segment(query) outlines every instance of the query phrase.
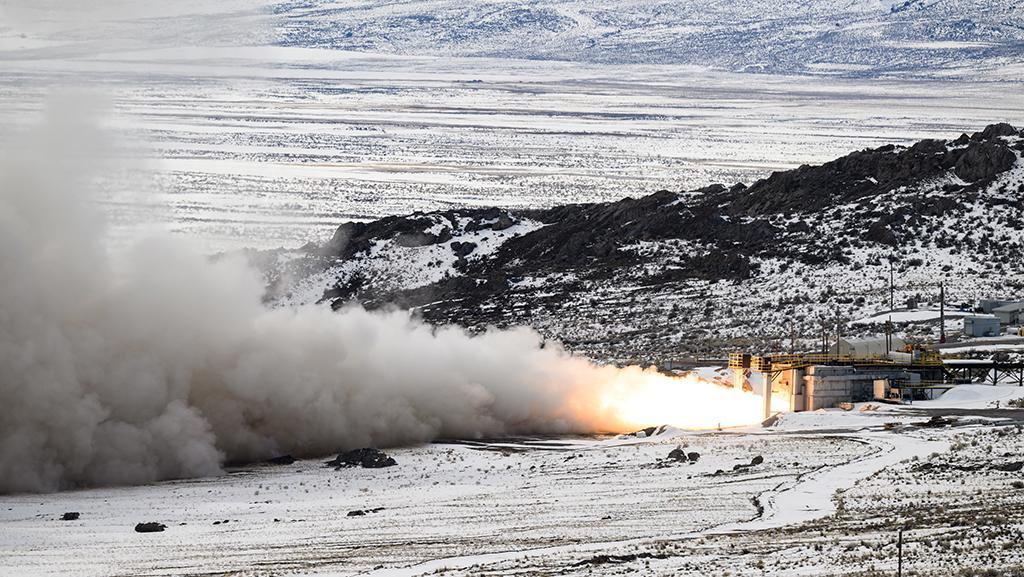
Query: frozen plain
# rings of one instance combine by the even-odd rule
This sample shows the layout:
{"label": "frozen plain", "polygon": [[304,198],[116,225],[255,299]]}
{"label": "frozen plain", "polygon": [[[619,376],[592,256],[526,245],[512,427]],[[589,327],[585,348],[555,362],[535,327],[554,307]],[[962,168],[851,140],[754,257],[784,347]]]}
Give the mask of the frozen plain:
{"label": "frozen plain", "polygon": [[[677,66],[595,67],[583,64],[522,62],[514,73],[506,72],[508,62],[341,54],[280,47],[270,50],[291,64],[286,69],[267,68],[243,52],[221,67],[152,55],[139,62],[94,62],[99,85],[119,76],[127,88],[116,97],[117,123],[127,136],[145,144],[136,177],[106,184],[106,207],[112,223],[130,229],[142,222],[198,237],[213,251],[245,247],[297,247],[312,239],[324,240],[340,222],[460,206],[538,207],[639,196],[661,189],[687,190],[713,183],[751,182],[776,170],[830,160],[853,150],[932,137],[952,137],[998,120],[1020,123],[1024,102],[1016,84],[988,83],[950,85],[930,80],[904,82],[748,75]],[[3,77],[0,100],[21,100],[26,89],[46,93],[48,84],[34,85],[34,72],[24,71]],[[29,121],[39,104],[3,106],[5,124]]]}

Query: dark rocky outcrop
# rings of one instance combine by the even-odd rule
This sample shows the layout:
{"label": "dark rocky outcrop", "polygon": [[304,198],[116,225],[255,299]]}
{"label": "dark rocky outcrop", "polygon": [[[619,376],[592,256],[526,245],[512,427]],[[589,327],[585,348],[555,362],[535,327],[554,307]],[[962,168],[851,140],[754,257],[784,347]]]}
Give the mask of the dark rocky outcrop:
{"label": "dark rocky outcrop", "polygon": [[731,214],[753,216],[771,212],[794,213],[814,212],[904,187],[911,187],[925,180],[935,179],[952,172],[967,182],[983,184],[1010,168],[1017,157],[1000,137],[1017,135],[1016,129],[1006,123],[990,126],[963,142],[962,147],[952,146],[941,140],[924,140],[904,150],[891,145],[857,152],[819,166],[802,166],[794,170],[774,173],[768,178],[757,182],[741,194],[735,196],[729,210]]}
{"label": "dark rocky outcrop", "polygon": [[72,521],[77,520],[81,517],[79,512],[65,512],[60,519],[63,521]]}
{"label": "dark rocky outcrop", "polygon": [[166,529],[166,525],[160,523],[154,522],[145,522],[143,523],[138,523],[135,527],[135,531],[139,533],[148,533],[161,532]]}
{"label": "dark rocky outcrop", "polygon": [[[736,334],[740,324],[788,307],[807,311],[803,329],[812,331],[811,305],[834,307],[856,302],[857,295],[838,296],[852,287],[822,286],[830,281],[806,271],[871,266],[875,277],[894,260],[898,271],[930,264],[912,251],[922,243],[949,251],[951,257],[1012,264],[1022,253],[1012,233],[1024,227],[1024,184],[1011,178],[992,184],[1018,163],[1024,138],[1009,124],[997,124],[950,141],[930,139],[908,146],[891,145],[855,152],[822,165],[777,172],[750,185],[713,185],[687,192],[663,190],[638,198],[528,210],[462,208],[341,225],[326,245],[305,247],[308,257],[301,274],[280,274],[282,279],[317,273],[342,261],[356,261],[324,289],[322,300],[337,309],[354,300],[369,309],[396,307],[412,309],[428,323],[461,325],[473,330],[522,324],[538,327],[547,336],[588,354],[624,349],[615,359],[660,347],[659,356],[678,354],[680,346],[694,343],[691,353],[721,344],[713,326],[720,319],[729,319]],[[394,281],[369,265],[371,246],[442,246],[444,251],[424,251],[433,258],[442,253],[442,274],[432,274],[421,284]],[[727,291],[709,288],[716,283],[753,286],[768,273],[777,274],[789,268],[800,272],[790,279],[793,294],[760,304],[759,311],[734,310]],[[685,306],[670,305],[660,312],[653,296],[687,295]],[[997,223],[978,223],[978,207],[998,207]],[[556,321],[584,309],[572,331],[560,331]],[[622,333],[606,337],[601,326],[622,325]],[[632,319],[647,310],[657,311],[652,320]],[[730,344],[747,347],[742,337],[730,337]],[[777,326],[778,318],[766,318],[766,327]],[[272,292],[286,292],[268,279]],[[676,333],[686,325],[687,339]],[[779,270],[763,271],[766,262]],[[480,242],[485,236],[500,243]]]}

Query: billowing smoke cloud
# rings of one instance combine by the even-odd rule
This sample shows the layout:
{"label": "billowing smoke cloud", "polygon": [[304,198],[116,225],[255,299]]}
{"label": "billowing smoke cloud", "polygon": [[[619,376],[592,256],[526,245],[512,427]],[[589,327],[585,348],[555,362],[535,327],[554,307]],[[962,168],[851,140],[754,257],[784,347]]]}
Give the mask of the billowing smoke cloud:
{"label": "billowing smoke cloud", "polygon": [[437,328],[418,323],[405,312],[371,313],[356,307],[335,313],[323,307],[269,308],[262,303],[264,288],[260,275],[239,257],[210,260],[184,238],[154,237],[112,257],[105,248],[103,224],[88,196],[90,171],[104,168],[97,128],[84,120],[79,101],[59,108],[24,138],[9,138],[0,154],[0,493],[55,490],[84,485],[133,484],[162,479],[218,474],[225,462],[258,460],[285,453],[313,456],[356,447],[413,444],[441,437],[474,438],[511,434],[615,431],[664,423],[703,427],[752,423],[760,415],[758,397],[693,379],[669,379],[652,370],[597,366],[568,354],[529,329],[493,330],[473,338],[459,328]]}
{"label": "billowing smoke cloud", "polygon": [[624,374],[571,357],[555,346],[540,347],[541,338],[531,330],[492,331],[473,339],[457,328],[435,328],[412,321],[406,313],[372,314],[355,307],[336,314],[322,308],[270,309],[261,304],[261,278],[240,259],[210,260],[181,239],[160,238],[143,242],[116,259],[104,250],[101,223],[81,189],[95,147],[86,130],[53,120],[30,139],[7,148],[0,170],[0,492],[55,490],[80,485],[140,483],[159,479],[218,474],[224,462],[260,459],[283,453],[315,455],[346,448],[417,443],[440,437],[475,437],[527,432],[596,431],[621,425],[603,405],[601,384]]}

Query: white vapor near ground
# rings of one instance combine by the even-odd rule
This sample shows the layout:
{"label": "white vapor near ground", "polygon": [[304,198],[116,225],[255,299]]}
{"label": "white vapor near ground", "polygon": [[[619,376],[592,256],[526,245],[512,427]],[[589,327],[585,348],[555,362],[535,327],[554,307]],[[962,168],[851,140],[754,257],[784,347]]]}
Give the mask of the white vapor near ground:
{"label": "white vapor near ground", "polygon": [[553,348],[540,349],[538,336],[529,330],[494,332],[474,339],[455,329],[435,329],[417,324],[401,313],[377,315],[356,308],[337,315],[315,308],[269,310],[261,304],[262,288],[259,276],[238,259],[210,260],[180,239],[155,239],[138,244],[119,262],[112,262],[102,247],[102,227],[79,192],[93,141],[81,138],[83,131],[52,119],[30,139],[7,150],[0,182],[0,491],[51,490],[78,484],[118,484],[217,473],[224,461],[262,458],[281,452],[316,454],[347,447],[417,442],[439,436],[495,435],[517,431],[581,431],[595,426],[574,409],[573,398],[583,392],[581,379],[597,371]]}
{"label": "white vapor near ground", "polygon": [[[517,433],[591,432],[621,429],[638,421],[618,416],[616,399],[645,381],[683,383],[637,368],[600,367],[568,355],[556,345],[542,347],[540,336],[528,329],[493,331],[472,338],[459,329],[424,326],[402,312],[376,314],[355,307],[337,314],[323,308],[269,309],[261,303],[264,288],[258,274],[239,258],[210,259],[182,238],[156,238],[111,258],[103,245],[103,226],[86,195],[89,169],[103,166],[97,130],[76,114],[57,112],[26,136],[9,139],[0,170],[0,493],[55,490],[83,485],[132,484],[162,479],[218,474],[225,462],[267,458],[279,454],[316,455],[347,448],[418,443],[441,437],[471,438]],[[694,383],[690,392],[738,394],[707,383]],[[693,414],[705,413],[707,406],[692,405]]]}

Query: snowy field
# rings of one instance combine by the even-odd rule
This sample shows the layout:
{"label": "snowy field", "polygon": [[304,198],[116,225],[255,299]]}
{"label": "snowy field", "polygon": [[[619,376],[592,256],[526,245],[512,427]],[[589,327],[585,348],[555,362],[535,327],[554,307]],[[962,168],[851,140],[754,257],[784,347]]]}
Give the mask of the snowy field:
{"label": "snowy field", "polygon": [[[275,54],[289,64],[280,69],[242,54],[231,56],[222,68],[151,53],[134,62],[96,61],[96,84],[115,93],[118,125],[131,140],[145,143],[136,178],[107,185],[106,203],[112,222],[128,227],[147,222],[198,237],[213,250],[242,247],[294,247],[327,237],[340,222],[460,206],[537,207],[644,195],[659,189],[691,189],[714,183],[751,182],[776,170],[830,160],[853,150],[932,137],[951,137],[1001,119],[1020,123],[1024,102],[1016,86],[984,84],[968,87],[925,81],[904,83],[754,76],[676,67],[592,67],[571,64],[523,63],[510,72],[506,62],[381,58],[321,52],[279,48]],[[27,89],[41,97],[50,87],[28,69],[0,80],[0,100],[23,100]],[[36,105],[4,107],[0,122],[14,124],[32,119]],[[112,76],[127,87],[109,86]]]}
{"label": "snowy field", "polygon": [[[46,27],[0,25],[0,138],[35,120],[50,94],[75,87],[74,108],[86,112],[92,100],[119,134],[129,168],[111,173],[102,185],[105,209],[120,240],[154,227],[187,234],[214,251],[243,247],[298,247],[310,240],[324,240],[340,222],[456,206],[537,207],[644,195],[660,189],[691,189],[714,183],[751,182],[773,171],[830,160],[853,150],[932,137],[951,138],[997,121],[1023,122],[1024,99],[1014,78],[1003,71],[960,66],[955,75],[844,77],[798,70],[761,74],[655,57],[619,63],[530,59],[510,48],[503,56],[391,46],[356,46],[319,36],[331,19],[312,8],[237,1],[212,7],[193,2],[162,6],[151,19],[130,12],[117,22],[98,27],[90,11]],[[338,26],[357,16],[325,4]],[[23,20],[50,23],[31,11]],[[455,6],[423,7],[449,13]],[[381,14],[367,7],[370,21]],[[879,12],[875,5],[857,13]]]}
{"label": "snowy field", "polygon": [[[863,405],[851,412],[833,410],[784,415],[775,426],[711,432],[659,431],[655,435],[440,443],[392,451],[399,465],[385,469],[332,469],[314,461],[236,468],[223,477],[161,483],[148,486],[4,497],[0,511],[0,575],[102,575],[239,574],[250,575],[603,574],[649,572],[698,575],[727,569],[735,574],[844,574],[866,562],[890,568],[896,525],[907,527],[908,566],[935,575],[927,549],[960,532],[989,535],[989,541],[958,561],[966,566],[1011,567],[1021,554],[1001,547],[1019,537],[1024,492],[1017,489],[1024,411],[989,414],[995,402],[1024,397],[1019,388],[966,385],[936,401],[903,408]],[[960,407],[978,413],[938,427],[924,426],[933,412]],[[942,507],[955,507],[954,519],[973,515],[984,518],[975,528],[932,518]],[[667,453],[678,445],[701,456],[695,464],[668,463]],[[153,521],[168,525],[163,533],[136,534],[134,524]],[[59,520],[66,511],[82,514],[76,521]],[[999,556],[988,565],[979,565],[995,548]],[[760,455],[762,464],[737,470]]]}

